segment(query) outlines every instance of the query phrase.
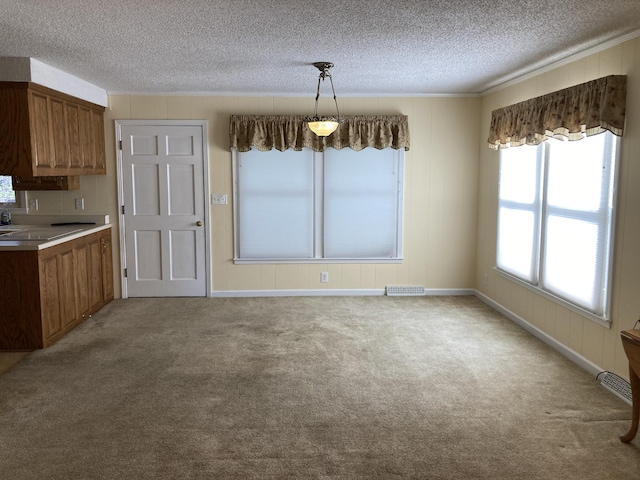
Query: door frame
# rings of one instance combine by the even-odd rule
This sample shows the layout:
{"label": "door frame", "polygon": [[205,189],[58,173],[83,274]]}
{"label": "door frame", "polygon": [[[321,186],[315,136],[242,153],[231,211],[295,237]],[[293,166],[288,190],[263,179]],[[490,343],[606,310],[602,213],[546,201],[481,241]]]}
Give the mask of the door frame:
{"label": "door frame", "polygon": [[124,201],[123,172],[123,151],[121,147],[123,126],[159,126],[163,127],[178,126],[190,126],[199,127],[202,132],[203,172],[203,183],[205,222],[205,281],[206,297],[211,297],[211,249],[210,204],[208,200],[210,196],[209,176],[208,167],[209,163],[208,142],[208,125],[207,120],[158,120],[152,119],[144,120],[119,120],[115,119],[115,144],[117,173],[118,207],[119,243],[120,259],[121,298],[128,298],[127,279],[124,272],[127,267],[126,248],[125,240],[126,236],[123,210],[125,206]]}

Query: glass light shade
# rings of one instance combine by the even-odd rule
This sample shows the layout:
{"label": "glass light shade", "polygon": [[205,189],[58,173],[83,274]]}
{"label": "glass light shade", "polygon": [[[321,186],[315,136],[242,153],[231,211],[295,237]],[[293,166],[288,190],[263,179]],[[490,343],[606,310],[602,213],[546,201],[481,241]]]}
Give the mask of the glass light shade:
{"label": "glass light shade", "polygon": [[311,121],[307,123],[309,127],[317,136],[325,137],[329,135],[335,131],[338,127],[338,122],[334,121]]}

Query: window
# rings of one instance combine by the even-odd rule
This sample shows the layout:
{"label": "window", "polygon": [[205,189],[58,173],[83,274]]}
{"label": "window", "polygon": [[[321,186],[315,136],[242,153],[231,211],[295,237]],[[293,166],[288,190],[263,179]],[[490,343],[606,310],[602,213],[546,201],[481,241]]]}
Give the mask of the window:
{"label": "window", "polygon": [[25,192],[14,192],[12,185],[12,177],[0,175],[0,205],[3,209],[8,207],[12,212],[19,213],[17,212],[26,213],[25,207]]}
{"label": "window", "polygon": [[523,146],[501,150],[498,221],[497,269],[601,319],[608,319],[609,287],[611,272],[612,240],[617,158],[619,137],[606,132],[577,141],[548,140],[537,146]]}
{"label": "window", "polygon": [[360,151],[329,148],[320,154],[305,147],[302,151],[284,150],[234,152],[234,197],[235,259],[237,263],[322,261],[349,262],[397,262],[401,260],[403,169],[404,150],[366,148]]}

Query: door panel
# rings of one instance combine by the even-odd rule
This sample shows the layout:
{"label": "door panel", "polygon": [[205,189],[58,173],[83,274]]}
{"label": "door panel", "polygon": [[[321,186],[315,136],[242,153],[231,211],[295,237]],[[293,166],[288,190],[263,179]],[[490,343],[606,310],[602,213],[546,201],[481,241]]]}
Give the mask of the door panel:
{"label": "door panel", "polygon": [[123,143],[122,166],[123,193],[125,204],[124,222],[128,296],[134,297],[175,296],[206,296],[205,236],[204,159],[202,131],[201,127],[180,125],[168,126],[123,125],[121,138]]}
{"label": "door panel", "polygon": [[162,264],[161,231],[148,231],[138,230],[134,232],[135,238],[135,271],[137,280],[162,280]]}
{"label": "door panel", "polygon": [[134,217],[138,217],[146,215],[152,216],[156,216],[160,215],[160,202],[158,165],[134,165],[132,167],[132,183],[135,187],[133,193],[133,201],[132,205]]}
{"label": "door panel", "polygon": [[170,241],[172,245],[180,245],[182,248],[171,248],[171,278],[177,280],[192,280],[197,278],[197,258],[192,254],[196,251],[197,245],[197,239],[194,231],[170,231]]}

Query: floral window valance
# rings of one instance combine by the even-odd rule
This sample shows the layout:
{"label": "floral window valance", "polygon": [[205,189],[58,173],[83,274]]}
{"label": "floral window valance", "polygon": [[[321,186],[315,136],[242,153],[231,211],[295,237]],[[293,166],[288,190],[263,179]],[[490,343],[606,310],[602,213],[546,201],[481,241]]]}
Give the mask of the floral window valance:
{"label": "floral window valance", "polygon": [[409,150],[410,143],[408,117],[404,115],[389,115],[343,116],[338,130],[326,137],[317,137],[308,127],[303,116],[267,115],[263,116],[245,115],[232,115],[230,119],[230,148],[235,148],[240,152],[245,152],[253,148],[263,151],[274,149],[281,151],[289,149],[300,150],[305,146],[320,153],[329,147],[337,149],[348,148],[359,151],[367,147],[379,149],[389,148]]}
{"label": "floral window valance", "polygon": [[559,135],[574,140],[606,131],[610,131],[616,135],[622,136],[625,119],[626,87],[626,75],[612,75],[551,93],[493,111],[488,141],[490,148],[495,149],[523,145],[536,145],[550,137]]}

